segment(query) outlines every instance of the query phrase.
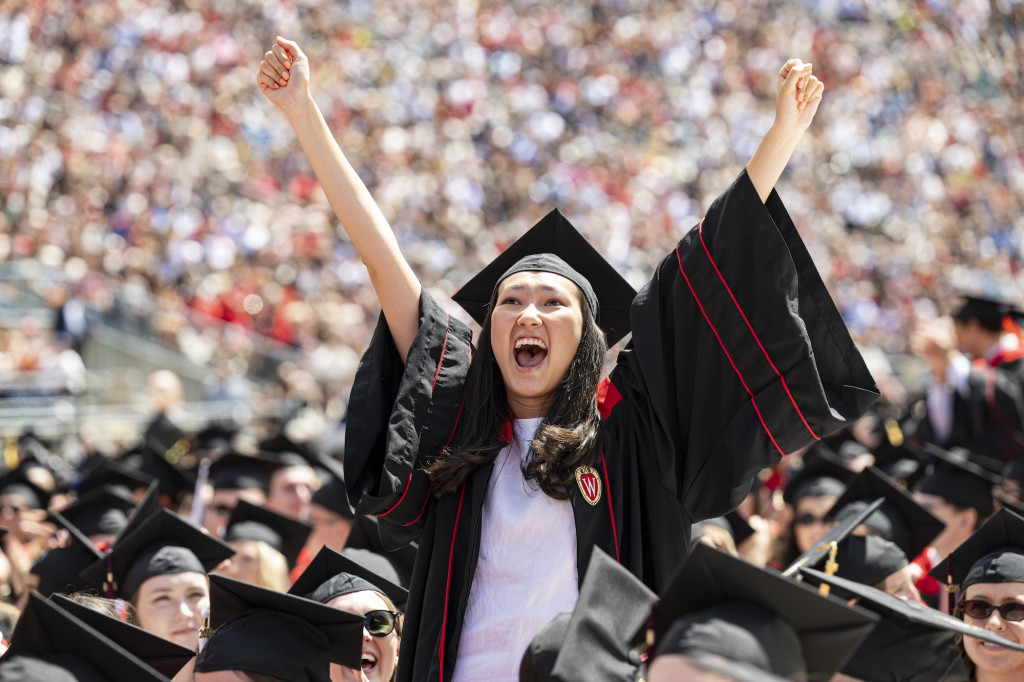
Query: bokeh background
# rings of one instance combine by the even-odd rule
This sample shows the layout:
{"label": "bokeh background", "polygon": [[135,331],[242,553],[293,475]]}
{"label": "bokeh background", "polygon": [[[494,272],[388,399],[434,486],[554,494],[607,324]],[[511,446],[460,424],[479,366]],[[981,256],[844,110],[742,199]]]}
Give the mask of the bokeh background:
{"label": "bokeh background", "polygon": [[316,98],[345,152],[370,188],[422,280],[441,300],[552,207],[557,205],[635,285],[642,283],[658,261],[740,171],[772,119],[777,69],[792,55],[811,62],[826,85],[825,101],[778,187],[832,293],[894,407],[906,409],[923,388],[923,366],[909,351],[910,333],[952,308],[960,291],[1021,288],[1024,5],[1003,0],[835,0],[796,2],[616,1],[242,0],[0,0],[0,433],[13,437],[29,428],[60,443],[69,458],[87,450],[113,452],[135,441],[154,411],[145,380],[155,368],[168,368],[183,379],[182,422],[189,429],[218,419],[251,428],[288,420],[296,438],[340,441],[350,383],[379,311],[364,270],[331,211],[286,121],[254,84],[259,60],[278,34],[297,40],[310,57]]}

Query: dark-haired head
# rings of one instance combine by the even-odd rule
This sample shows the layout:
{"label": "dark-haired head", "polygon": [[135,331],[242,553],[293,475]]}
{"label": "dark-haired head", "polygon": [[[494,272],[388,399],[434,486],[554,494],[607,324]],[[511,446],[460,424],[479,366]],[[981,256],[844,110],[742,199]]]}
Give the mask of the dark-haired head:
{"label": "dark-haired head", "polygon": [[[429,469],[434,490],[439,496],[456,490],[475,469],[494,460],[512,431],[504,426],[511,418],[543,417],[543,422],[531,445],[534,453],[524,470],[524,475],[552,497],[565,498],[565,486],[577,465],[591,462],[597,448],[600,419],[595,396],[607,348],[605,337],[588,305],[582,304],[579,288],[568,279],[551,273],[527,271],[512,275],[495,287],[467,377],[466,405],[473,408],[463,412],[452,447],[445,451]],[[527,369],[535,361],[541,369]],[[535,346],[530,337],[541,339]]]}

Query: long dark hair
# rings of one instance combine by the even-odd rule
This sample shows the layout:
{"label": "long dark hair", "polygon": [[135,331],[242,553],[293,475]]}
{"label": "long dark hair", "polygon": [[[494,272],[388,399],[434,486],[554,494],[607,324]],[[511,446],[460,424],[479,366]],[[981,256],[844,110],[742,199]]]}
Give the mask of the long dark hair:
{"label": "long dark hair", "polygon": [[[600,416],[597,408],[596,391],[601,375],[604,355],[607,349],[605,336],[588,308],[584,303],[582,333],[576,353],[531,444],[533,455],[523,469],[524,477],[553,498],[565,500],[567,487],[578,465],[594,463],[598,455]],[[497,294],[497,286],[491,299],[472,362],[468,371],[464,410],[451,447],[445,449],[428,468],[434,494],[440,496],[456,491],[469,476],[480,467],[494,461],[507,442],[501,432],[503,425],[511,419],[505,386],[491,347],[491,315]]]}

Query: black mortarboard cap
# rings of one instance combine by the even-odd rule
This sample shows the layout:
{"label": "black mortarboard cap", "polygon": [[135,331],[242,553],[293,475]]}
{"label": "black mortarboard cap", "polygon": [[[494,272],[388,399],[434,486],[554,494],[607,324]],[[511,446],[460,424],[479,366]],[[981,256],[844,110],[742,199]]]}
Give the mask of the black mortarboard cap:
{"label": "black mortarboard cap", "polygon": [[524,679],[591,680],[632,680],[641,660],[639,650],[632,643],[633,637],[646,621],[656,595],[625,568],[598,548],[594,547],[576,606],[570,614],[561,614],[532,640],[521,662],[521,680],[524,668],[532,676]]}
{"label": "black mortarboard cap", "polygon": [[151,633],[141,628],[88,607],[60,594],[55,594],[49,600],[56,605],[125,649],[168,678],[173,678],[195,655],[194,651]]}
{"label": "black mortarboard cap", "polygon": [[987,630],[975,626],[914,601],[903,599],[867,585],[852,581],[836,575],[830,575],[814,569],[803,568],[801,572],[809,582],[816,585],[824,582],[830,585],[834,594],[843,599],[859,598],[861,607],[887,618],[923,625],[934,629],[950,631],[971,636],[1012,649],[1024,652],[1024,645],[1010,642]]}
{"label": "black mortarboard cap", "polygon": [[[289,454],[293,456],[289,461],[286,457],[285,463],[292,460],[296,464],[305,464],[311,466],[319,466],[318,454],[310,444],[298,442],[288,437],[284,432],[284,426],[275,436],[259,441],[258,448],[265,456],[269,453],[276,455]],[[296,454],[302,461],[295,458]]]}
{"label": "black mortarboard cap", "polygon": [[117,488],[97,488],[80,497],[76,504],[61,510],[61,514],[87,536],[106,534],[116,535],[122,531],[127,524],[128,512],[136,507],[135,500],[123,492],[117,492]]}
{"label": "black mortarboard cap", "polygon": [[127,466],[118,461],[103,458],[98,460],[96,465],[86,474],[76,489],[79,498],[96,489],[107,487],[112,488],[117,492],[127,492],[131,494],[135,491],[147,488],[154,479],[154,477]]}
{"label": "black mortarboard cap", "polygon": [[918,488],[919,492],[936,496],[959,508],[973,508],[977,510],[980,518],[987,518],[993,511],[993,488],[1001,481],[998,475],[971,461],[968,451],[961,448],[945,450],[932,444],[923,444],[923,451],[932,458],[930,471],[926,477],[922,479]]}
{"label": "black mortarboard cap", "polygon": [[185,437],[185,433],[164,414],[160,413],[149,423],[143,435],[143,444],[162,456],[168,451],[174,448]]}
{"label": "black mortarboard cap", "polygon": [[219,452],[229,450],[232,442],[237,433],[237,429],[218,423],[213,423],[208,425],[196,433],[194,441],[194,450],[199,451],[212,451]]}
{"label": "black mortarboard cap", "polygon": [[121,460],[122,463],[134,469],[159,481],[161,494],[165,494],[174,499],[179,498],[184,492],[192,490],[195,483],[189,472],[185,471],[168,460],[166,456],[148,447],[143,447],[125,455]]}
{"label": "black mortarboard cap", "polygon": [[47,509],[52,492],[39,485],[29,477],[28,470],[32,465],[22,465],[0,476],[0,495],[17,495],[23,498],[29,507],[35,509]]}
{"label": "black mortarboard cap", "polygon": [[318,553],[289,589],[289,594],[300,596],[325,604],[336,597],[360,591],[369,590],[379,592],[387,596],[398,609],[404,611],[408,598],[408,590],[396,582],[392,576],[386,576],[354,558],[337,552],[325,546]]}
{"label": "black mortarboard cap", "polygon": [[[630,331],[629,310],[637,292],[600,254],[558,210],[554,209],[463,286],[452,298],[482,325],[488,313],[488,306],[497,285],[513,271],[538,270],[563,275],[576,282],[583,292],[586,303],[588,288],[598,305],[597,322],[606,335],[608,345],[612,346]],[[548,256],[527,262],[522,259],[538,256]]]}
{"label": "black mortarboard cap", "polygon": [[809,565],[815,565],[828,555],[833,543],[839,543],[852,534],[854,530],[870,516],[882,506],[886,499],[879,497],[854,513],[841,520],[832,527],[813,545],[782,571],[783,575],[792,575],[801,567]]}
{"label": "black mortarboard cap", "polygon": [[312,503],[323,507],[337,514],[346,519],[354,519],[354,512],[349,502],[344,476],[344,468],[341,462],[329,456],[322,456],[320,460],[320,467],[328,473],[328,480],[312,495]]}
{"label": "black mortarboard cap", "polygon": [[95,562],[104,559],[104,554],[94,546],[90,540],[84,535],[60,513],[54,512],[51,516],[51,521],[69,532],[69,542],[65,546],[51,549],[38,557],[32,565],[30,572],[39,578],[38,591],[45,596],[61,592],[75,592],[89,588],[89,583],[80,577],[80,573]]}
{"label": "black mortarboard cap", "polygon": [[[877,536],[860,536],[850,535],[838,542],[837,552],[835,560],[838,566],[835,574],[845,579],[865,585],[875,586],[883,582],[886,578],[907,566],[910,560],[896,544]],[[820,567],[828,560],[829,552],[822,552],[804,568]]]}
{"label": "black mortarboard cap", "polygon": [[362,640],[364,617],[290,594],[278,592],[217,575],[210,575],[211,597],[210,624],[215,630],[197,657],[196,672],[211,672],[221,670],[237,670],[262,673],[289,680],[329,681],[329,662],[358,670],[361,666]]}
{"label": "black mortarboard cap", "polygon": [[107,558],[90,565],[81,576],[94,586],[106,588],[108,570],[112,572],[117,596],[129,599],[144,581],[153,576],[186,572],[205,573],[236,553],[230,545],[207,534],[190,522],[165,509],[160,509],[124,534],[116,540]]}
{"label": "black mortarboard cap", "polygon": [[838,498],[845,491],[847,483],[855,476],[855,472],[848,468],[839,457],[823,445],[819,445],[807,451],[802,458],[803,466],[792,474],[784,489],[783,500],[788,504],[795,506],[798,501],[806,497],[833,496]]}
{"label": "black mortarboard cap", "polygon": [[215,490],[228,489],[257,489],[266,493],[269,489],[269,480],[272,473],[281,466],[279,463],[264,457],[243,454],[236,452],[226,452],[221,455],[210,465],[209,480]]}
{"label": "black mortarboard cap", "polygon": [[1005,317],[1020,317],[1022,313],[1018,306],[1007,296],[996,293],[988,295],[967,295],[961,304],[952,314],[953,319],[963,323],[976,318],[982,325],[994,330],[1000,328]]}
{"label": "black mortarboard cap", "polygon": [[886,500],[879,510],[865,520],[864,524],[871,532],[897,544],[912,561],[945,527],[944,522],[914,500],[912,496],[876,467],[870,467],[857,474],[850,482],[846,491],[827,514],[829,520],[840,520],[860,509],[866,501],[872,501],[882,496]]}
{"label": "black mortarboard cap", "polygon": [[238,504],[232,512],[225,532],[224,541],[250,540],[266,542],[269,546],[282,554],[290,567],[294,566],[302,549],[312,530],[310,525],[268,509],[250,503],[244,500],[238,500]]}
{"label": "black mortarboard cap", "polygon": [[[653,646],[652,655],[682,648],[720,656],[738,663],[752,665],[785,678],[803,674],[825,678],[839,670],[877,621],[877,616],[823,597],[814,589],[705,545],[698,545],[669,582],[652,611],[648,643]],[[712,636],[722,621],[753,631],[762,639],[749,638],[750,651],[741,650],[733,638]],[[696,628],[684,633],[676,626],[681,619]],[[690,633],[697,635],[696,642],[684,641]]]}
{"label": "black mortarboard cap", "polygon": [[929,573],[951,591],[960,591],[975,583],[1024,582],[1024,518],[1004,507],[997,512],[944,560]]}
{"label": "black mortarboard cap", "polygon": [[[72,676],[66,678],[82,682],[131,680],[135,682],[166,682],[167,678],[144,662],[137,656],[73,615],[37,594],[30,594],[28,603],[11,637],[11,646],[0,661],[0,680],[18,680],[22,682],[51,682],[61,679],[62,674],[70,672]],[[17,663],[21,658],[28,659]]]}

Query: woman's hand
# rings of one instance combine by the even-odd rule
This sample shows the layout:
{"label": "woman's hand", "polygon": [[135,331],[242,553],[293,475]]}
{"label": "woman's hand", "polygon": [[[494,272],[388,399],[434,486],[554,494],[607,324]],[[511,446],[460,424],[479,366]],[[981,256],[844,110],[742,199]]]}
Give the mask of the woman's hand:
{"label": "woman's hand", "polygon": [[806,131],[814,117],[823,96],[824,86],[812,73],[812,65],[797,59],[790,59],[781,68],[778,75],[778,91],[776,107],[775,125],[782,130],[801,134]]}
{"label": "woman's hand", "polygon": [[258,71],[257,81],[264,95],[287,114],[309,98],[309,61],[296,43],[278,36],[274,45],[265,54]]}

